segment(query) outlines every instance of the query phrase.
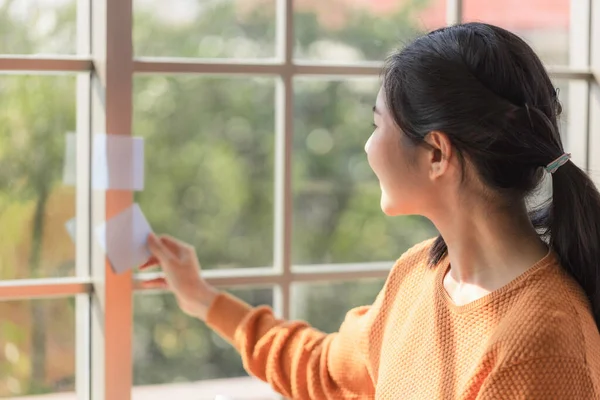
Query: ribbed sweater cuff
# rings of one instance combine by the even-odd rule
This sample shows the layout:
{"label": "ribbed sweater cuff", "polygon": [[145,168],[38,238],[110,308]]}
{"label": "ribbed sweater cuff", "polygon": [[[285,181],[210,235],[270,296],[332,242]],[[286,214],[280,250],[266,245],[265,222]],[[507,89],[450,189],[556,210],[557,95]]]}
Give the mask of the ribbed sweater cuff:
{"label": "ribbed sweater cuff", "polygon": [[253,309],[250,305],[235,297],[221,291],[217,296],[212,303],[208,311],[206,321],[207,325],[232,344],[237,347],[234,341],[236,330],[245,318],[251,313]]}

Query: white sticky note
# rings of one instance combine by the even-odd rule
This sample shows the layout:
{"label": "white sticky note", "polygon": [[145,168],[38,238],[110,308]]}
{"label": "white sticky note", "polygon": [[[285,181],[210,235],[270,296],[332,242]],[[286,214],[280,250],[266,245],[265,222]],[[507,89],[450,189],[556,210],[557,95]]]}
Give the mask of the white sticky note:
{"label": "white sticky note", "polygon": [[144,263],[150,257],[150,253],[147,247],[147,237],[152,231],[150,226],[137,203],[95,228],[95,233],[100,245],[105,252],[113,268],[116,273],[121,273],[138,266]]}
{"label": "white sticky note", "polygon": [[143,190],[144,184],[144,143],[143,138],[120,135],[99,135],[94,135],[93,148],[92,173],[92,181],[93,189],[100,190],[128,190],[139,191]]}
{"label": "white sticky note", "polygon": [[76,133],[68,132],[65,136],[65,151],[63,169],[63,184],[69,186],[75,186],[76,182]]}
{"label": "white sticky note", "polygon": [[65,228],[73,242],[76,242],[76,218],[74,217],[66,222],[65,224]]}

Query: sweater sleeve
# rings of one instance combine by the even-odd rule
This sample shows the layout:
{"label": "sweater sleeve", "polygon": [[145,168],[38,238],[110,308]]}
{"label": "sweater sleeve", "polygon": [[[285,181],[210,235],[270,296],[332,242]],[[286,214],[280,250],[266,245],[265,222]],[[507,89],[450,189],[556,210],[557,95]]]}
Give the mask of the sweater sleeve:
{"label": "sweater sleeve", "polygon": [[599,400],[600,394],[594,388],[587,366],[580,360],[557,357],[548,357],[524,361],[500,368],[486,379],[476,399],[479,400],[514,399],[540,400],[547,399],[567,400],[574,399]]}
{"label": "sweater sleeve", "polygon": [[365,363],[367,342],[365,334],[373,320],[374,307],[361,307],[351,310],[337,333],[325,334],[300,321],[285,321],[275,318],[270,308],[266,307],[253,308],[233,296],[222,293],[215,299],[208,313],[207,324],[224,338],[234,345],[241,354],[245,368],[251,374],[267,382],[277,391],[287,397],[297,399],[368,399],[374,397],[374,385]]}

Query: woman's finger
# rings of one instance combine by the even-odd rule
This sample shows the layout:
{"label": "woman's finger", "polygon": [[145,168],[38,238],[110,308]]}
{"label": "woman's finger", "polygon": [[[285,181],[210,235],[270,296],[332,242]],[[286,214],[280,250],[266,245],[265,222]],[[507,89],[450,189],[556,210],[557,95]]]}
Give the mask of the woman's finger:
{"label": "woman's finger", "polygon": [[140,282],[140,286],[143,288],[148,289],[167,289],[169,286],[165,278],[161,277],[157,278],[156,278]]}
{"label": "woman's finger", "polygon": [[181,241],[171,236],[167,235],[161,235],[160,238],[161,243],[167,247],[174,254],[180,254],[182,250],[186,249],[187,248],[191,246],[186,243]]}
{"label": "woman's finger", "polygon": [[154,234],[150,234],[147,241],[148,243],[148,248],[152,254],[158,261],[163,267],[171,265],[171,264],[176,257],[174,253]]}
{"label": "woman's finger", "polygon": [[159,261],[158,260],[155,256],[151,256],[147,261],[138,268],[140,270],[145,270],[159,265]]}

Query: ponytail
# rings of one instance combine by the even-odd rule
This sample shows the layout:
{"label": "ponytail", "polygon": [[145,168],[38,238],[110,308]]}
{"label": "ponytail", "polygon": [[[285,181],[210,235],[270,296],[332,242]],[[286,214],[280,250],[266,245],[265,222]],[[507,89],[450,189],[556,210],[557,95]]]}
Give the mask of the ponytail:
{"label": "ponytail", "polygon": [[600,327],[600,194],[589,176],[572,162],[568,162],[552,173],[552,201],[544,218],[538,221],[543,223],[551,247],[558,255],[562,266],[582,287],[590,300],[596,324]]}

